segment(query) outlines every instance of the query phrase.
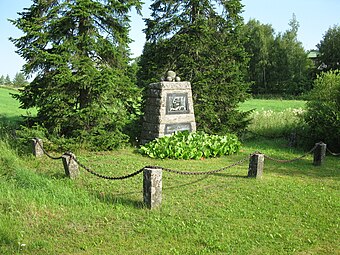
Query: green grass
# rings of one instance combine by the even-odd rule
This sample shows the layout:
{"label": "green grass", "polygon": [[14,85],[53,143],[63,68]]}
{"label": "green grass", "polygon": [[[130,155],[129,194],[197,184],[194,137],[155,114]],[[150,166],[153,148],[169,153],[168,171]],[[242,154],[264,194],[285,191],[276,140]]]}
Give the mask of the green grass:
{"label": "green grass", "polygon": [[252,99],[240,104],[240,109],[243,111],[253,110],[261,112],[262,111],[268,111],[281,112],[289,108],[294,109],[305,108],[306,101],[298,100],[284,100],[264,99]]}
{"label": "green grass", "polygon": [[303,119],[303,115],[305,111],[306,103],[305,101],[297,100],[274,100],[252,99],[241,104],[239,108],[241,111],[254,110],[251,114],[251,122],[248,129],[253,135],[259,135],[265,137],[284,137],[289,138],[293,134],[297,134],[300,136],[304,137],[306,132],[306,126]]}
{"label": "green grass", "polygon": [[[245,178],[248,170],[248,162],[217,174],[206,176],[184,176],[163,172],[163,202],[160,208],[152,210],[146,209],[142,202],[142,175],[122,181],[111,181],[98,178],[81,169],[80,177],[73,181],[65,178],[62,162],[44,157],[36,159],[29,155],[20,157],[5,138],[0,141],[0,254],[8,255],[19,254],[207,254],[339,254],[340,236],[338,232],[340,207],[339,170],[339,157],[328,156],[322,167],[313,167],[311,154],[299,161],[284,164],[266,160],[262,180]],[[286,141],[281,139],[271,140],[257,138],[244,142],[241,152],[231,156],[202,160],[156,160],[144,157],[137,153],[134,147],[111,152],[98,152],[76,151],[77,158],[83,163],[100,173],[111,176],[118,176],[133,172],[147,165],[159,165],[164,167],[186,171],[206,171],[221,168],[247,157],[251,153],[258,150],[272,157],[283,159],[291,159],[301,155],[305,151],[286,147]]]}
{"label": "green grass", "polygon": [[[31,157],[21,159],[2,143],[1,167],[0,210],[1,237],[0,254],[7,254],[70,254],[336,254],[340,237],[337,232],[339,220],[336,216],[339,212],[339,185],[338,158],[329,157],[322,167],[312,167],[312,156],[291,164],[281,164],[270,161],[266,162],[264,175],[262,180],[244,178],[247,174],[247,163],[218,174],[207,176],[183,176],[164,172],[163,177],[163,202],[161,208],[149,211],[142,205],[142,175],[123,181],[109,181],[97,178],[83,171],[78,179],[72,181],[65,178],[61,161],[54,161],[47,158],[35,159]],[[205,171],[223,167],[245,157],[256,149],[272,156],[287,159],[301,155],[302,151],[294,151],[284,146],[282,142],[269,142],[254,141],[245,145],[242,153],[232,156],[199,161],[169,160],[154,160],[138,155],[133,148],[111,152],[94,153],[78,152],[79,161],[106,175],[122,175],[136,170],[146,165],[156,165],[189,171]]]}
{"label": "green grass", "polygon": [[20,115],[25,113],[25,111],[19,108],[19,102],[13,99],[10,94],[18,93],[14,90],[13,90],[6,88],[0,88],[0,115],[6,116],[9,117],[15,117],[20,116]]}

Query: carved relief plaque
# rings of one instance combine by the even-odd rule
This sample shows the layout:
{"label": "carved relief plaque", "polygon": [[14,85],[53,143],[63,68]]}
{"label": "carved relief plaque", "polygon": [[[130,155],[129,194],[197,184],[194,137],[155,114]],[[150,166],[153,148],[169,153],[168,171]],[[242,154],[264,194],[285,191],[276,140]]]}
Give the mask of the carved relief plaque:
{"label": "carved relief plaque", "polygon": [[167,94],[166,109],[166,114],[185,114],[189,113],[188,97],[188,93],[169,93]]}

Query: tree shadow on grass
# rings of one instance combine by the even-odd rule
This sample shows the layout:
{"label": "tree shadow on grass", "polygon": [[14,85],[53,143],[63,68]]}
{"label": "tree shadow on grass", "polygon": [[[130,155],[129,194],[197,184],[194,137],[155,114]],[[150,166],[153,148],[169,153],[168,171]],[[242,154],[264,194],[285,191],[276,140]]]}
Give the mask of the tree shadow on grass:
{"label": "tree shadow on grass", "polygon": [[[219,177],[232,178],[242,178],[240,179],[244,178],[248,178],[247,173],[246,171],[245,175],[236,175],[224,173],[216,173],[212,175]],[[247,170],[248,172],[248,169]]]}
{"label": "tree shadow on grass", "polygon": [[313,159],[301,159],[294,162],[284,163],[277,162],[269,160],[265,160],[264,164],[263,175],[267,172],[272,173],[276,173],[281,175],[301,177],[303,176],[313,178],[336,178],[340,177],[340,158],[331,157],[327,157],[321,166],[317,166],[313,165]]}
{"label": "tree shadow on grass", "polygon": [[126,196],[128,195],[140,193],[141,192],[132,192],[116,194],[100,192],[97,192],[95,195],[96,198],[103,203],[114,205],[121,205],[138,209],[144,208],[146,206],[145,205],[142,200],[143,200],[142,194],[140,200],[129,198]]}
{"label": "tree shadow on grass", "polygon": [[207,176],[209,175],[206,175],[203,177],[193,181],[187,182],[183,184],[168,186],[164,186],[163,184],[163,189],[166,190],[171,190],[183,187],[188,186],[201,182],[209,177]]}

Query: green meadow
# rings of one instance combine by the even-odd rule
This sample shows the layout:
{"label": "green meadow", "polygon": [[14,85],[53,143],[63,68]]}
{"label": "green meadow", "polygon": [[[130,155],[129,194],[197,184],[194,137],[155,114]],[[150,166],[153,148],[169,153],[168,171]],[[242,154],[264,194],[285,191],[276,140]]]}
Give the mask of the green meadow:
{"label": "green meadow", "polygon": [[[125,254],[284,254],[339,254],[340,237],[339,232],[340,195],[339,182],[340,158],[328,155],[322,167],[312,166],[313,156],[309,154],[302,159],[291,163],[281,163],[266,159],[262,179],[247,178],[249,154],[258,151],[277,159],[293,159],[305,153],[304,149],[289,147],[286,138],[272,139],[256,137],[243,141],[241,152],[233,155],[211,159],[193,160],[159,160],[141,156],[134,147],[111,151],[93,152],[81,150],[74,152],[80,162],[101,174],[108,176],[119,176],[128,174],[149,165],[154,165],[186,171],[208,171],[228,166],[242,159],[246,159],[244,163],[215,174],[189,176],[163,172],[163,199],[161,207],[151,210],[147,209],[143,203],[142,187],[143,183],[141,174],[129,179],[115,181],[98,178],[82,169],[79,178],[72,180],[65,177],[62,162],[45,157],[35,158],[29,154],[21,154],[2,130],[0,141],[0,254]],[[305,101],[297,101],[294,105],[290,102],[275,100],[270,104],[261,100],[252,100],[241,106],[246,110],[256,108],[253,114],[255,119],[268,110],[273,115],[304,108]],[[22,111],[18,110],[18,103],[8,95],[8,90],[0,88],[0,114],[18,120]],[[52,151],[52,155],[61,155]]]}

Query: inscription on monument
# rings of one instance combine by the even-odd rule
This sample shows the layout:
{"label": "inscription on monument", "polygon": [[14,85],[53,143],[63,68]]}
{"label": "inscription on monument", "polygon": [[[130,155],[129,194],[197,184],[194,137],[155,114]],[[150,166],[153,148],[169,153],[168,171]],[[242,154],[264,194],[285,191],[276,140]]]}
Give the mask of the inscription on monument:
{"label": "inscription on monument", "polygon": [[166,109],[166,114],[185,114],[189,113],[188,98],[188,94],[186,93],[169,93],[167,94]]}
{"label": "inscription on monument", "polygon": [[177,123],[175,124],[167,124],[165,125],[165,129],[164,133],[167,134],[171,134],[180,131],[186,131],[186,130],[190,132],[192,131],[190,123]]}

